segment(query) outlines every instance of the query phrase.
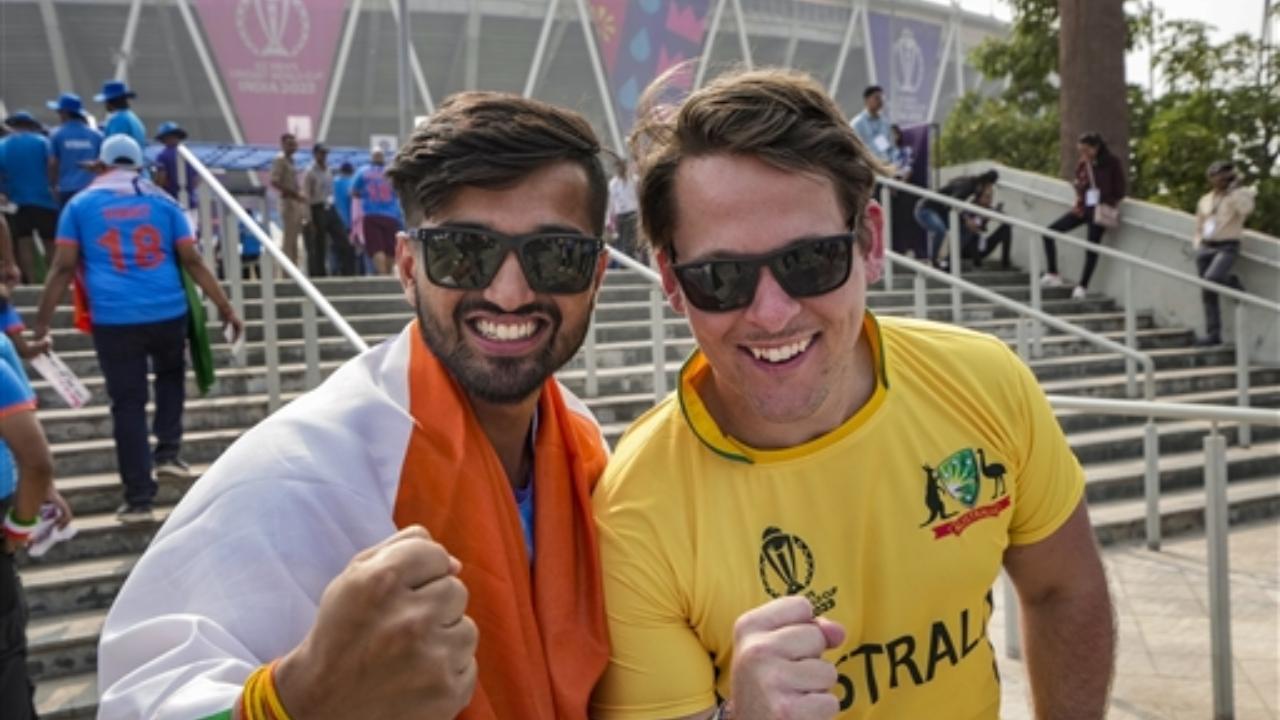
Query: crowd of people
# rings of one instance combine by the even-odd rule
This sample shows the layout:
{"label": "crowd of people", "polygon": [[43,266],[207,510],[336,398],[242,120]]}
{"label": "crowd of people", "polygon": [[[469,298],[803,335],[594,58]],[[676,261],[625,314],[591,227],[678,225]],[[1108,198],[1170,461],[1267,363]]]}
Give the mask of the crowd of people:
{"label": "crowd of people", "polygon": [[[866,300],[884,265],[884,210],[871,200],[877,175],[905,161],[877,87],[851,124],[818,82],[799,72],[764,70],[726,73],[669,108],[661,85],[646,91],[626,162],[608,180],[595,132],[578,112],[514,95],[471,91],[448,98],[389,160],[376,150],[367,166],[331,169],[322,143],[305,175],[295,166],[296,137],[284,134],[269,180],[280,201],[284,253],[314,276],[371,271],[396,275],[415,318],[398,336],[344,364],[321,385],[248,431],[191,488],[132,571],[104,623],[98,657],[101,718],[194,717],[690,718],[925,716],[997,717],[1001,687],[987,630],[996,575],[1004,568],[1019,591],[1025,659],[1038,716],[1103,718],[1115,655],[1115,620],[1084,497],[1084,474],[1032,373],[1003,342],[956,327],[875,315]],[[158,474],[191,477],[180,457],[184,346],[191,321],[186,283],[202,288],[236,336],[243,326],[197,249],[172,151],[187,133],[170,122],[159,127],[162,159],[149,169],[127,86],[111,80],[98,97],[112,113],[97,136],[71,94],[52,102],[69,128],[57,151],[28,113],[0,147],[18,237],[39,238],[29,271],[0,243],[5,277],[45,280],[30,341],[47,348],[53,313],[76,276],[77,324],[91,333],[110,397],[126,522],[150,519]],[[591,411],[553,376],[581,347],[607,263],[606,225],[628,249],[650,253],[673,309],[687,319],[699,347],[678,373],[678,390],[633,424],[611,455]],[[6,718],[34,717],[22,648],[25,617],[11,552],[28,540],[41,502],[63,505],[20,363],[0,337],[0,432],[18,468],[0,477],[5,549],[0,566],[0,706]],[[1196,218],[1200,274],[1227,284],[1251,198],[1228,166],[1216,165]],[[1081,137],[1076,204],[1053,228],[1086,226],[1097,244],[1124,194],[1123,173],[1099,136]],[[998,248],[1007,267],[1011,230],[960,212],[962,253],[978,264]],[[924,200],[914,207],[935,264],[948,264],[946,204]],[[996,210],[997,172],[954,178],[941,194]],[[146,428],[147,364],[155,371],[155,449]],[[1087,287],[1097,256],[1089,256],[1078,290]],[[1062,282],[1051,259],[1043,283]]]}

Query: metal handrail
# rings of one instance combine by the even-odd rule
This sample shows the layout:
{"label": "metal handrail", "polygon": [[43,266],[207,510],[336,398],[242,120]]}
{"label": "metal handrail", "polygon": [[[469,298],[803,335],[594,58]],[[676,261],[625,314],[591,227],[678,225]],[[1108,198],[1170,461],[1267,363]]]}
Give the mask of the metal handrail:
{"label": "metal handrail", "polygon": [[[209,188],[214,194],[261,243],[264,251],[269,253],[285,274],[299,286],[304,294],[335,326],[354,348],[361,352],[367,350],[368,346],[358,334],[315,286],[284,253],[212,173],[189,149],[180,144],[178,149],[184,160],[194,168],[203,181],[203,186]],[[233,248],[224,248],[227,252]]]}
{"label": "metal handrail", "polygon": [[[1169,277],[1244,303],[1280,314],[1280,302],[1271,301],[1221,285],[1109,247],[1090,243],[1086,240],[1040,226],[1028,221],[897,180],[883,176],[876,179],[880,184],[944,204],[967,213],[981,216],[1079,247],[1092,252],[1130,264],[1139,268]],[[958,259],[953,258],[952,267],[958,266]]]}
{"label": "metal handrail", "polygon": [[[649,267],[611,246],[605,246],[610,259],[637,273],[651,284],[650,293],[650,330],[652,346],[653,372],[653,390],[656,403],[667,394],[665,346],[665,311],[666,297],[661,285],[661,276]],[[587,397],[598,395],[598,373],[596,353],[597,340],[594,317],[584,342],[585,383]]]}
{"label": "metal handrail", "polygon": [[1157,417],[1164,419],[1202,420],[1217,423],[1234,422],[1255,425],[1280,426],[1280,410],[1235,407],[1209,404],[1179,403],[1111,399],[1061,395],[1047,395],[1048,400],[1054,408],[1106,415]]}
{"label": "metal handrail", "polygon": [[[275,265],[279,264],[285,277],[293,280],[302,291],[302,316],[304,363],[304,385],[310,389],[321,382],[320,357],[316,309],[320,310],[357,352],[367,351],[368,345],[292,261],[287,258],[264,229],[257,223],[205,165],[186,146],[178,145],[178,183],[186,185],[186,165],[193,167],[203,181],[197,192],[202,241],[206,262],[213,263],[212,211],[215,200],[231,213],[223,214],[220,238],[223,248],[224,274],[231,287],[232,304],[239,315],[244,316],[244,293],[240,262],[239,228],[241,224],[260,241],[262,251],[259,257],[263,339],[268,410],[273,412],[280,407],[282,392],[275,295]],[[190,188],[182,188],[181,196],[190,196]],[[264,197],[264,223],[268,221]],[[243,364],[244,359],[241,355],[236,361]]]}
{"label": "metal handrail", "polygon": [[[1122,214],[1120,223],[1132,226],[1178,240],[1187,244],[1192,243],[1185,235],[1174,230],[1126,217]],[[1071,204],[1060,197],[1032,187],[1005,180],[1000,180],[998,185],[1041,199],[1066,205]],[[1280,269],[1280,260],[1253,253],[1242,248],[1239,254],[1242,258],[1265,265],[1275,269]]]}
{"label": "metal handrail", "polygon": [[[916,272],[917,278],[928,277],[944,282],[985,300],[1031,318],[1065,333],[1071,334],[1132,359],[1142,365],[1144,370],[1143,395],[1148,401],[1155,398],[1155,363],[1149,354],[1137,350],[1044,312],[1028,305],[934,268],[924,263],[888,249],[885,254],[886,260],[902,265]],[[917,299],[923,295],[923,285],[917,288]]]}
{"label": "metal handrail", "polygon": [[1214,718],[1234,718],[1229,567],[1229,503],[1227,493],[1228,480],[1225,439],[1219,431],[1219,422],[1280,426],[1280,411],[1182,403],[1143,402],[1060,396],[1047,397],[1053,407],[1099,414],[1205,420],[1212,422],[1211,431],[1203,440],[1204,453],[1205,525],[1207,546],[1212,677]]}

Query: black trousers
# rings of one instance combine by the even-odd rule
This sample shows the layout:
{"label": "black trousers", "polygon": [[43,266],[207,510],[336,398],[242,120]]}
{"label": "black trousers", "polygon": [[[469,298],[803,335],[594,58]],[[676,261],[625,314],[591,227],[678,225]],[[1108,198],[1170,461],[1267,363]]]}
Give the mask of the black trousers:
{"label": "black trousers", "polygon": [[1011,246],[1011,226],[1003,223],[1000,227],[985,237],[966,229],[962,229],[962,256],[966,258],[972,258],[976,267],[981,267],[983,260],[1000,248],[1001,253],[1001,260],[1002,268],[1007,269],[1012,265],[1010,260]]}
{"label": "black trousers", "polygon": [[[110,401],[118,467],[125,490],[125,501],[131,505],[149,505],[156,494],[157,486],[152,476],[153,459],[157,463],[178,458],[182,440],[182,418],[185,400],[185,349],[188,319],[185,314],[175,319],[146,324],[93,326],[93,338],[99,364],[104,376]],[[154,456],[151,452],[146,420],[148,360],[154,373],[155,415],[152,429],[157,439]]]}
{"label": "black trousers", "polygon": [[354,275],[354,252],[351,244],[347,238],[347,231],[335,208],[327,203],[311,204],[311,229],[307,236],[308,273],[310,277],[322,277],[327,274],[326,261],[329,255],[329,249],[333,251],[337,261],[337,267],[333,269],[337,275],[347,276]]}
{"label": "black trousers", "polygon": [[[6,720],[29,720],[37,717],[34,705],[34,687],[27,672],[27,650],[26,631],[28,612],[22,585],[16,569],[14,558],[0,547],[0,716]],[[0,513],[6,512],[12,497],[0,499]]]}
{"label": "black trousers", "polygon": [[[1087,207],[1082,216],[1069,211],[1050,224],[1049,229],[1061,232],[1067,232],[1087,223],[1087,241],[1093,244],[1101,244],[1105,228],[1093,222],[1094,208]],[[1048,273],[1057,274],[1056,242],[1051,238],[1046,236],[1042,238],[1046,260],[1046,268]],[[1087,287],[1098,262],[1098,254],[1087,250],[1085,262],[1079,285],[1083,287]]]}

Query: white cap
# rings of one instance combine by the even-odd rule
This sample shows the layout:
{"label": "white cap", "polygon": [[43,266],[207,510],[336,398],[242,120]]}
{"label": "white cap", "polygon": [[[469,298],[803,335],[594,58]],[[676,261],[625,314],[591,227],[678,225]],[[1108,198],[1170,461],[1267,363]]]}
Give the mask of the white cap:
{"label": "white cap", "polygon": [[100,161],[110,166],[115,165],[129,165],[140,168],[143,164],[142,150],[134,139],[126,135],[116,134],[105,139],[101,146],[99,156]]}

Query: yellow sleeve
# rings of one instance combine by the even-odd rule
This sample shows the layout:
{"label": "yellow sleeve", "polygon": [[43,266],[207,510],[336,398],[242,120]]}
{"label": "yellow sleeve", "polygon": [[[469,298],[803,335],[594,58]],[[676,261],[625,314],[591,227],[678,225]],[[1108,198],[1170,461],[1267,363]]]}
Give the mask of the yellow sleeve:
{"label": "yellow sleeve", "polygon": [[1015,545],[1033,544],[1051,535],[1068,519],[1083,496],[1085,486],[1083,469],[1071,448],[1044,394],[1032,372],[1015,354],[1009,354],[1017,389],[1013,397],[1022,406],[1014,410],[1012,417],[1019,418],[1021,435],[1019,472],[1014,479],[1014,513],[1010,528],[1010,544]]}
{"label": "yellow sleeve", "polygon": [[684,547],[675,524],[680,514],[663,496],[652,473],[646,478],[633,471],[643,463],[618,461],[616,457],[594,495],[611,651],[608,667],[591,700],[591,717],[601,719],[653,719],[681,717],[711,708],[716,702],[713,665],[708,652],[692,628],[683,576],[677,566],[687,567],[683,557],[672,557],[672,547]]}

